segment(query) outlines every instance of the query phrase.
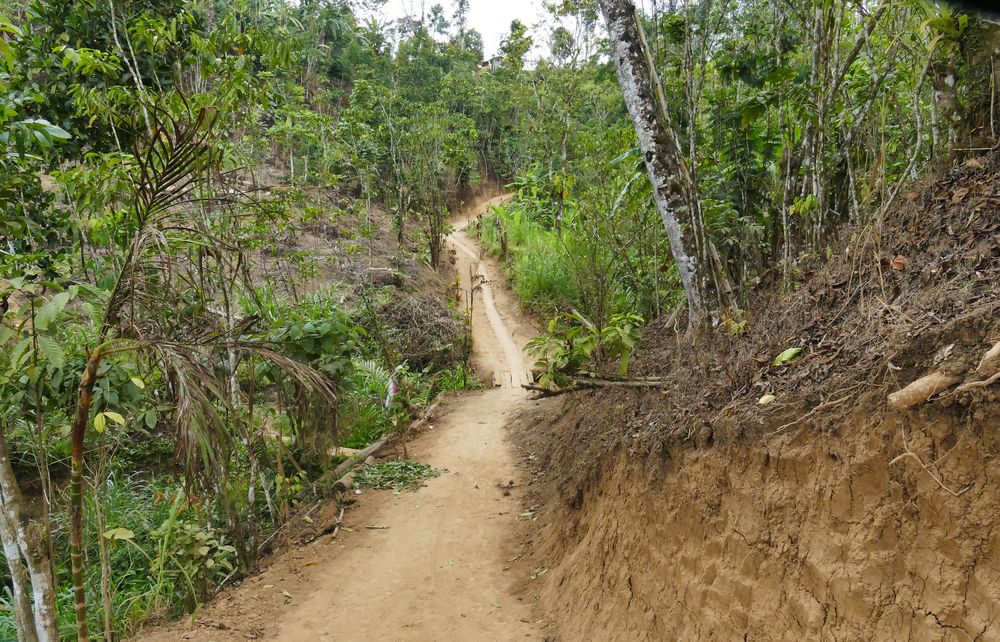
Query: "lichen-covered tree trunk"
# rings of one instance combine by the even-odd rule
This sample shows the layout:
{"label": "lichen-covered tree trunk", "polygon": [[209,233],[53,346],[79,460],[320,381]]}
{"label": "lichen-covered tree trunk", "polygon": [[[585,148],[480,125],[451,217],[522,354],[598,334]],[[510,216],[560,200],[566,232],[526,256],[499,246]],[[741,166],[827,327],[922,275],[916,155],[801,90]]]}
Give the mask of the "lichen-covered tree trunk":
{"label": "lichen-covered tree trunk", "polygon": [[638,16],[632,0],[600,0],[599,4],[608,29],[612,53],[625,103],[633,123],[653,190],[657,208],[666,230],[671,249],[689,305],[689,318],[692,328],[717,318],[730,303],[729,287],[714,255],[701,212],[697,189],[685,163],[679,142],[668,113],[665,95],[660,85]]}
{"label": "lichen-covered tree trunk", "polygon": [[0,536],[4,553],[12,578],[15,615],[19,640],[30,642],[54,642],[59,639],[55,608],[55,590],[49,556],[49,548],[43,536],[45,529],[39,524],[30,522],[26,517],[22,496],[7,455],[5,437],[0,425]]}
{"label": "lichen-covered tree trunk", "polygon": [[4,556],[10,573],[13,602],[10,607],[14,614],[17,640],[27,642],[37,642],[38,638],[35,631],[34,618],[31,607],[28,573],[23,563],[17,544],[15,530],[5,511],[0,511],[0,540]]}

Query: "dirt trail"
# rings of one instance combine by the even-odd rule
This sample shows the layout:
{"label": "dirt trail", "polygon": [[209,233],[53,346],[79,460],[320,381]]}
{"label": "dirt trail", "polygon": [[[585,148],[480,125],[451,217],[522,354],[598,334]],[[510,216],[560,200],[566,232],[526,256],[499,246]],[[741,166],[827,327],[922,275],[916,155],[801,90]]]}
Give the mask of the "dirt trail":
{"label": "dirt trail", "polygon": [[[522,319],[510,293],[490,280],[500,273],[497,267],[479,259],[479,244],[464,232],[464,223],[498,199],[483,199],[470,205],[449,241],[456,250],[456,264],[464,289],[472,287],[470,275],[479,273],[481,282],[473,307],[474,359],[487,382],[492,372],[512,373],[504,386],[452,398],[437,423],[409,446],[409,458],[446,471],[417,492],[398,494],[366,490],[355,508],[345,516],[345,527],[333,542],[328,537],[282,556],[267,571],[222,596],[199,617],[200,626],[183,634],[184,639],[221,640],[248,638],[286,641],[323,640],[509,640],[542,639],[538,624],[532,622],[531,606],[516,599],[512,586],[524,570],[509,562],[519,554],[523,524],[517,520],[524,509],[518,494],[502,487],[518,483],[518,472],[503,427],[527,398],[518,384],[528,369],[521,350],[532,328]],[[158,634],[147,639],[179,639],[176,630],[170,635]]]}
{"label": "dirt trail", "polygon": [[[525,396],[518,384],[457,398],[433,430],[410,447],[410,457],[448,471],[417,493],[389,497],[354,514],[359,526],[389,526],[371,530],[362,546],[351,548],[331,563],[327,576],[302,603],[283,614],[276,639],[289,641],[362,639],[395,640],[518,640],[534,637],[535,628],[530,623],[530,607],[510,596],[511,577],[503,570],[516,544],[511,538],[520,509],[515,498],[503,495],[501,488],[518,476],[503,430],[509,414]],[[460,229],[448,239],[457,249],[457,265],[465,288],[469,288],[469,269],[482,276],[481,299],[474,307],[474,348],[480,369],[522,374],[527,370],[519,345],[526,338],[512,336],[494,299],[490,270],[478,260],[478,244]],[[516,309],[506,309],[505,316],[514,316]]]}

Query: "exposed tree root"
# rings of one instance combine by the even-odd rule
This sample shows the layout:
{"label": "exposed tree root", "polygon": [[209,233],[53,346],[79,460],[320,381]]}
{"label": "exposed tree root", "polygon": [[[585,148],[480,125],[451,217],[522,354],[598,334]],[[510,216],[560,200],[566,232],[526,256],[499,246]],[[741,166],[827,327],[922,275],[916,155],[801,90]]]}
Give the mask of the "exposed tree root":
{"label": "exposed tree root", "polygon": [[958,498],[973,487],[970,485],[957,492],[948,487],[940,478],[931,471],[929,466],[924,463],[908,446],[906,438],[905,429],[902,429],[902,441],[904,452],[890,461],[888,465],[891,466],[905,459],[910,458],[917,462],[927,475],[932,479],[944,490],[954,497]]}
{"label": "exposed tree root", "polygon": [[935,372],[924,376],[914,381],[900,390],[888,396],[888,402],[891,407],[898,410],[902,410],[927,401],[932,396],[960,382],[961,378],[939,372]]}

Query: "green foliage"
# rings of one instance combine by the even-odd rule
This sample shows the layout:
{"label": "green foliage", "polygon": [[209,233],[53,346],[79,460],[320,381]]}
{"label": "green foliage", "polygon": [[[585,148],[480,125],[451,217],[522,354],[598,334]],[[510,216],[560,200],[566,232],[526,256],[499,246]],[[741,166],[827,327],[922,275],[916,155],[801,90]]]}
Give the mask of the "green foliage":
{"label": "green foliage", "polygon": [[298,504],[301,495],[306,486],[308,475],[305,471],[298,471],[287,477],[281,474],[276,474],[274,480],[275,496],[277,501],[282,502],[288,502],[290,506],[294,506]]}
{"label": "green foliage", "polygon": [[529,341],[526,350],[537,357],[536,367],[543,371],[539,381],[543,385],[564,386],[570,376],[595,372],[604,358],[618,361],[618,374],[623,377],[627,374],[631,355],[641,337],[642,318],[633,314],[613,315],[606,326],[599,328],[578,313],[558,315],[549,322],[546,333]]}
{"label": "green foliage", "polygon": [[563,239],[544,224],[533,219],[527,207],[517,204],[496,208],[480,220],[479,229],[480,235],[490,251],[508,258],[513,287],[520,299],[531,308],[540,311],[563,309],[579,304],[579,294],[571,275],[572,265],[565,257]]}
{"label": "green foliage", "polygon": [[[422,371],[413,371],[405,365],[395,373],[384,367],[380,362],[370,359],[356,360],[352,383],[342,408],[344,414],[343,418],[350,431],[344,442],[345,447],[362,448],[408,424],[412,414],[430,405],[442,393],[450,391],[480,389],[483,383],[465,366],[460,364],[451,368],[436,370],[430,367]],[[390,380],[394,377],[397,383],[397,392],[392,405],[386,406]]]}
{"label": "green foliage", "polygon": [[[215,529],[188,521],[179,521],[173,511],[168,519],[150,534],[157,548],[157,555],[151,560],[150,571],[157,579],[158,587],[170,586],[189,610],[209,597],[209,591],[213,588],[234,569],[235,548],[224,543]],[[179,492],[178,501],[183,496]]]}
{"label": "green foliage", "polygon": [[785,365],[799,357],[803,351],[803,347],[793,347],[785,350],[774,359],[773,366],[780,366]]}
{"label": "green foliage", "polygon": [[[279,316],[269,319],[271,325],[265,340],[278,346],[283,353],[298,361],[309,364],[325,374],[334,382],[341,386],[350,377],[352,370],[352,357],[355,353],[361,336],[361,330],[343,310],[339,308],[333,300],[317,297],[294,306],[290,306],[280,311]],[[261,373],[276,381],[280,374],[271,366],[262,366]]]}

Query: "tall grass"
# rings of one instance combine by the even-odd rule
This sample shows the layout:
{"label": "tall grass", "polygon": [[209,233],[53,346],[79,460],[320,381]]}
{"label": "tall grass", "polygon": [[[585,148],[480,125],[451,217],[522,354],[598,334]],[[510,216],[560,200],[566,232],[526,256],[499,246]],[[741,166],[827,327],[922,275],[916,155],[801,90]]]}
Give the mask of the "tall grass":
{"label": "tall grass", "polygon": [[503,207],[496,207],[481,219],[480,230],[482,239],[491,253],[499,256],[503,254],[505,234],[508,267],[513,289],[522,302],[529,308],[537,312],[546,314],[578,305],[580,300],[580,294],[574,275],[573,264],[570,254],[580,249],[572,239],[563,238],[558,234],[533,218],[524,206],[513,203]]}

